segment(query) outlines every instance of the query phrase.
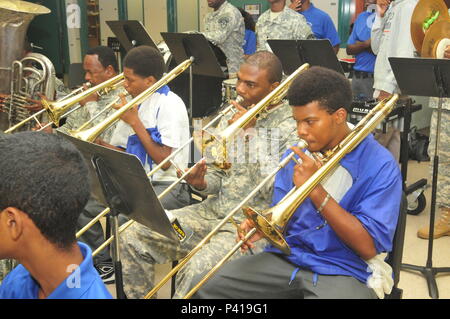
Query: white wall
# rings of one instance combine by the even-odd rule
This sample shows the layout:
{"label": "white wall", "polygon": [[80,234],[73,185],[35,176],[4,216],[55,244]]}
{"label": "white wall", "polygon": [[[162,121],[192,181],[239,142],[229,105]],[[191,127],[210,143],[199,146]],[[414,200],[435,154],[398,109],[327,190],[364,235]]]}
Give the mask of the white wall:
{"label": "white wall", "polygon": [[160,32],[167,32],[168,28],[167,23],[167,5],[166,0],[143,0],[144,8],[144,25],[154,41],[158,44],[162,39]]}
{"label": "white wall", "polygon": [[100,27],[101,45],[107,45],[107,37],[115,37],[114,33],[112,32],[110,28],[106,23],[106,21],[111,21],[118,20],[118,10],[117,1],[105,0],[99,0],[100,23]]}

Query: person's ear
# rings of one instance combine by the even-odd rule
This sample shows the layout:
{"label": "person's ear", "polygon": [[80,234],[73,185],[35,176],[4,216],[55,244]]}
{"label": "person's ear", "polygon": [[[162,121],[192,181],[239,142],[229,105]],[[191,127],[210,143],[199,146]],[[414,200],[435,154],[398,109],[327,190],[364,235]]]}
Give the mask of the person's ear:
{"label": "person's ear", "polygon": [[109,64],[106,68],[106,72],[107,76],[112,77],[115,73],[114,68],[110,65]]}
{"label": "person's ear", "polygon": [[271,84],[271,91],[278,87],[280,84],[280,82],[275,82]]}
{"label": "person's ear", "polygon": [[345,108],[340,108],[333,113],[333,114],[335,118],[336,123],[339,124],[345,123],[347,120],[347,110],[346,112]]}
{"label": "person's ear", "polygon": [[22,236],[24,229],[24,217],[25,213],[18,209],[14,207],[7,207],[2,211],[3,217],[2,221],[4,224],[5,230],[10,236],[11,240],[16,241]]}
{"label": "person's ear", "polygon": [[149,76],[145,78],[145,82],[148,87],[152,86],[153,85],[157,82],[156,78],[153,76]]}

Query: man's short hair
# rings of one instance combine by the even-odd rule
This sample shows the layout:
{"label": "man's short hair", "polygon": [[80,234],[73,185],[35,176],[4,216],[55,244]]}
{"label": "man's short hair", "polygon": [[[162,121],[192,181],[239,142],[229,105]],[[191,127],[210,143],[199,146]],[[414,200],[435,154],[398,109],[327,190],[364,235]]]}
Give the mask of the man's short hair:
{"label": "man's short hair", "polygon": [[242,64],[246,64],[258,67],[260,69],[266,69],[268,76],[268,80],[270,83],[281,82],[282,78],[282,66],[281,62],[278,57],[274,54],[268,51],[259,51],[251,55],[247,56]]}
{"label": "man's short hair", "polygon": [[28,215],[45,238],[61,249],[68,249],[76,240],[75,236],[78,217],[86,204],[90,194],[89,173],[84,159],[78,150],[68,141],[56,135],[39,132],[21,132],[13,134],[0,136],[0,170],[2,177],[0,184],[0,212],[8,207],[15,207]]}
{"label": "man's short hair", "polygon": [[98,47],[91,48],[87,51],[86,55],[97,55],[98,57],[99,62],[101,63],[104,68],[106,68],[110,65],[112,66],[115,72],[119,72],[118,63],[114,52],[110,47],[104,46],[96,46]]}
{"label": "man's short hair", "polygon": [[352,101],[352,93],[350,83],[342,74],[330,69],[322,67],[314,66],[298,75],[296,79],[292,83],[288,91],[287,97],[291,106],[302,106],[312,102],[316,101],[331,114],[340,108],[345,108],[348,112]]}
{"label": "man's short hair", "polygon": [[157,80],[161,79],[161,78],[165,71],[165,65],[164,60],[160,52],[156,49],[152,47],[148,46],[140,46],[130,50],[125,57],[123,62],[123,66],[127,68],[132,69],[134,73],[144,78],[152,76]]}

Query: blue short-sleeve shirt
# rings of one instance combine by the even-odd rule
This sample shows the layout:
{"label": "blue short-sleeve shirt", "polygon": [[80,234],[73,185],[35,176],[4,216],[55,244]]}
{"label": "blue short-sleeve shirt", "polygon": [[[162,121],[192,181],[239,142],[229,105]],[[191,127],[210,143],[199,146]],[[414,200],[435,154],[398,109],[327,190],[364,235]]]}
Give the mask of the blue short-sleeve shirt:
{"label": "blue short-sleeve shirt", "polygon": [[[112,299],[111,295],[104,284],[93,264],[92,253],[91,249],[84,243],[78,242],[81,251],[84,259],[77,269],[72,272],[46,299]],[[0,299],[38,299],[39,285],[23,265],[18,265],[4,279],[0,288]]]}
{"label": "blue short-sleeve shirt", "polygon": [[[363,42],[371,38],[371,27],[375,18],[375,13],[367,12],[362,12],[357,18],[354,23],[353,29],[347,43],[351,45],[357,42]],[[375,64],[376,56],[371,52],[365,50],[355,55],[355,60],[354,70],[368,72],[373,73]]]}
{"label": "blue short-sleeve shirt", "polygon": [[311,27],[314,34],[317,39],[329,39],[333,47],[340,44],[340,39],[331,17],[325,12],[317,8],[311,3],[309,8],[302,12],[298,12],[305,17],[308,23]]}

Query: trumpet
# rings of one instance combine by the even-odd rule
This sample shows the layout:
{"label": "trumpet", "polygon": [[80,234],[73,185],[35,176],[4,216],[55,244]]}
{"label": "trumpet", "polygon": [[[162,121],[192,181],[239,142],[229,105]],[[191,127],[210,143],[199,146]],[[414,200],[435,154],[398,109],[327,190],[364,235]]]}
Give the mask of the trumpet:
{"label": "trumpet", "polygon": [[[267,239],[286,254],[290,254],[290,249],[285,240],[283,234],[287,224],[297,208],[307,197],[312,190],[332,171],[343,157],[354,149],[392,110],[395,104],[398,99],[398,95],[394,95],[388,100],[384,100],[378,104],[354,127],[349,135],[337,146],[323,158],[324,165],[304,184],[298,188],[294,188],[275,206],[265,211],[260,213],[249,207],[244,208],[244,213],[254,221],[255,227],[248,232],[241,241],[240,241],[203,277],[201,281],[186,294],[185,299],[189,298],[208,280],[217,272],[220,268],[242,245],[246,241],[254,235],[258,230],[262,232]],[[241,210],[246,202],[247,202],[274,177],[279,170],[288,164],[290,160],[296,161],[293,151],[280,162],[278,166],[253,190],[193,249],[151,290],[148,293],[144,298],[149,299],[195,255],[235,214]],[[301,148],[307,148],[307,143],[301,140],[297,145]]]}
{"label": "trumpet", "polygon": [[[88,87],[86,90],[83,86],[75,90],[68,95],[55,102],[51,102],[45,99],[41,100],[44,107],[41,111],[37,112],[20,122],[6,130],[4,133],[10,133],[19,128],[28,122],[33,119],[41,126],[39,130],[42,130],[53,124],[58,125],[61,118],[66,117],[83,106],[79,105],[71,110],[72,107],[91,94],[96,93],[99,97],[107,94],[111,91],[116,89],[123,84],[123,73],[92,88],[90,83],[86,83],[83,85]],[[51,120],[51,122],[44,126],[38,121],[38,116],[45,112],[47,112],[48,116]]]}

